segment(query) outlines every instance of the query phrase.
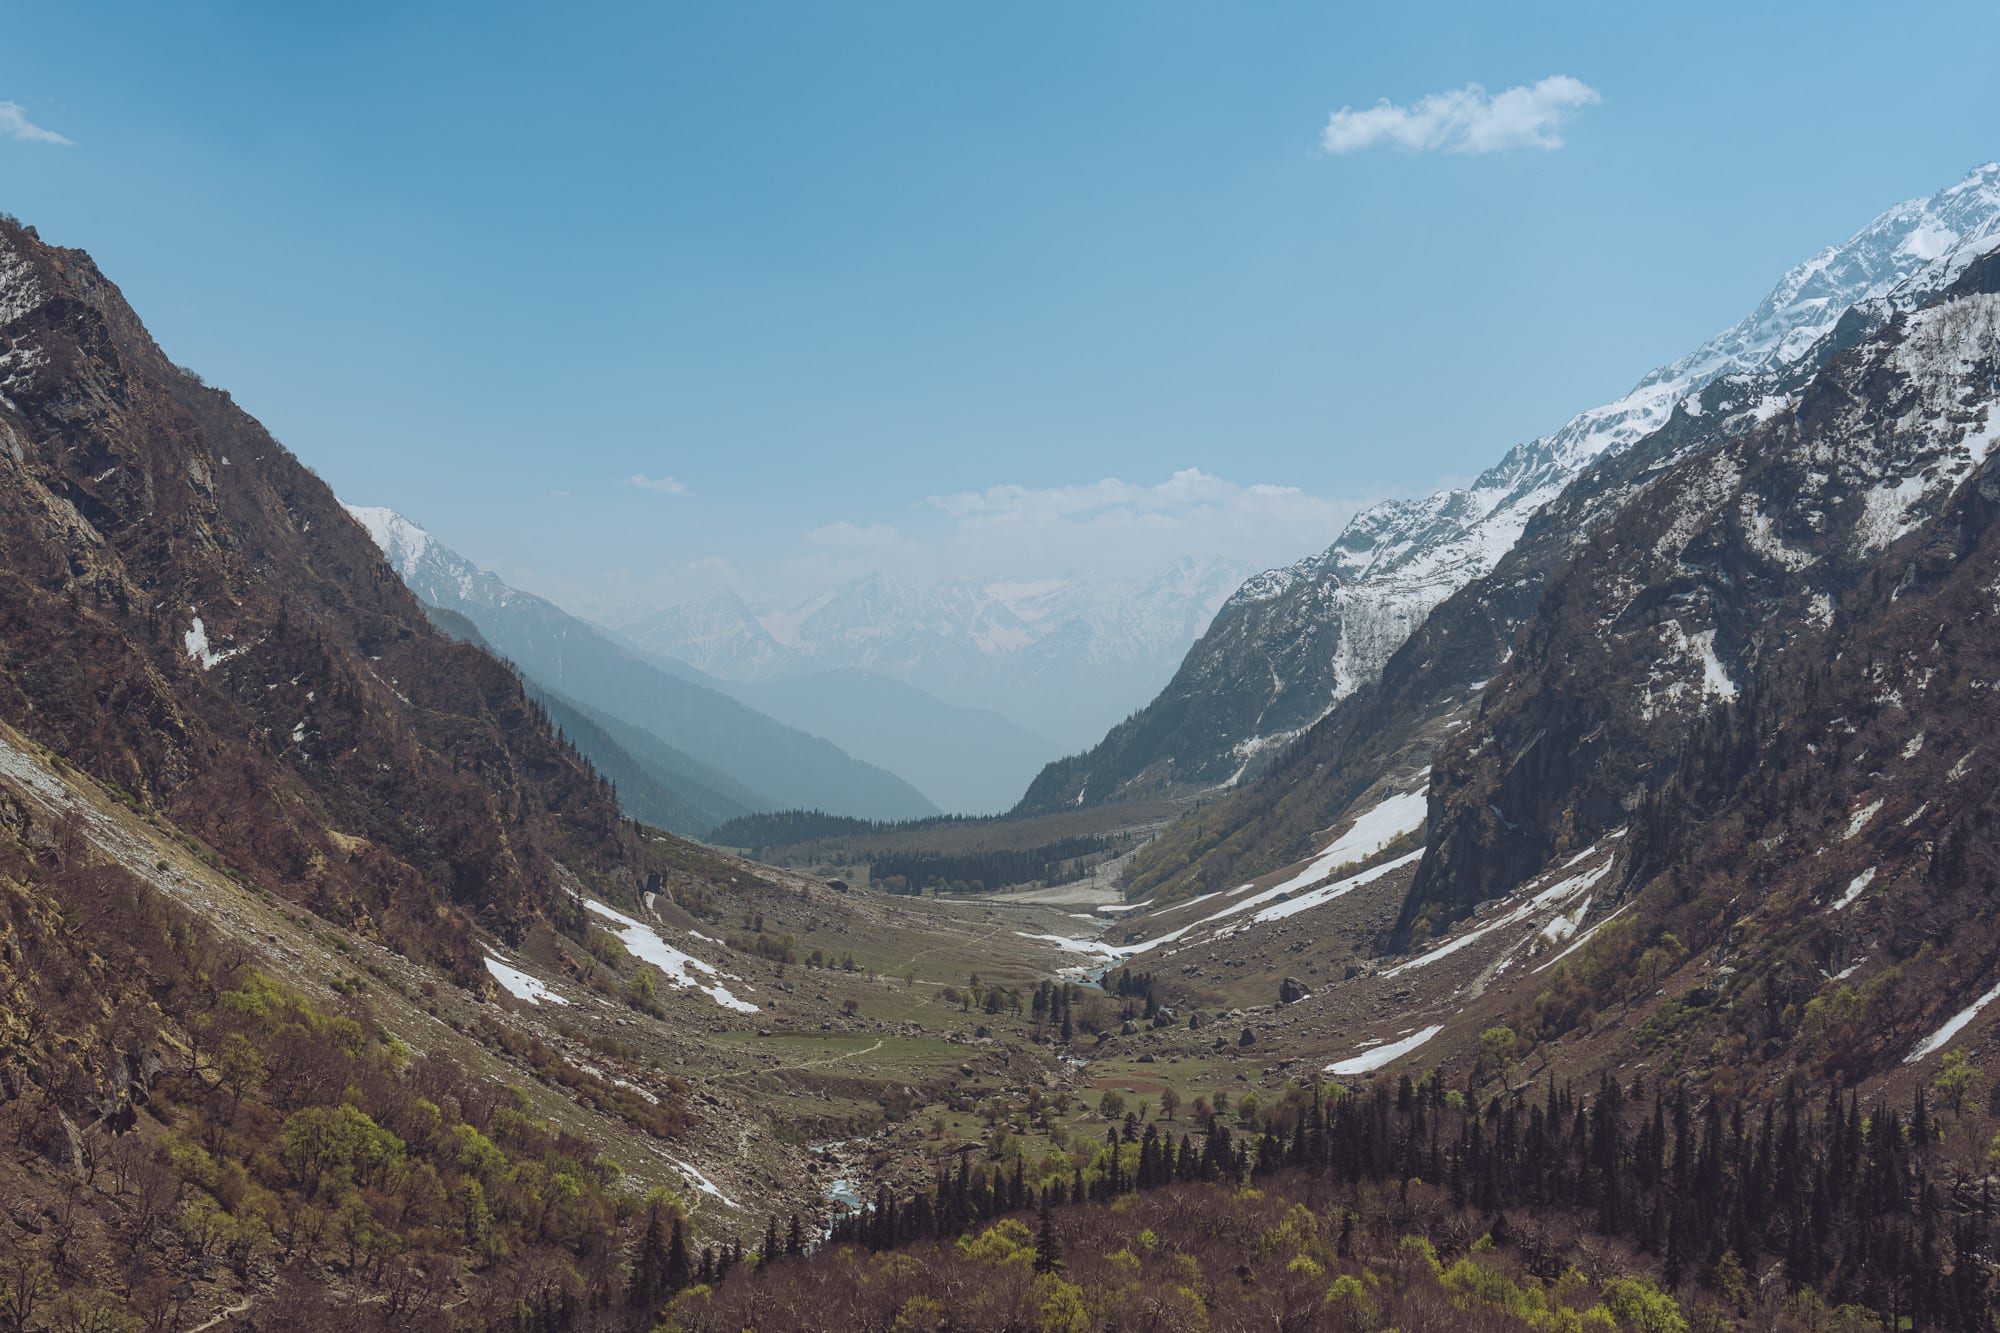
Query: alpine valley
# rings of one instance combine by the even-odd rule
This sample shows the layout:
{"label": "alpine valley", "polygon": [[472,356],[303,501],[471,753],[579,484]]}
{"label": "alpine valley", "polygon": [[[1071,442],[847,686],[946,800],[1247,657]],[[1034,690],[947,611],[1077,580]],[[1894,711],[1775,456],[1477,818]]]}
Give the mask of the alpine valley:
{"label": "alpine valley", "polygon": [[[1194,561],[1150,581],[917,587],[877,576],[781,611],[711,598],[601,628],[487,574],[392,509],[349,507],[230,397],[175,365],[92,258],[0,220],[0,1329],[176,1329],[1505,1330],[1509,1333],[1828,1333],[1993,1327],[2000,1070],[2000,167],[1986,166],[1798,266],[1739,325],[1452,491],[1368,510],[1318,555],[1259,575]],[[1154,689],[1158,696],[1077,756],[1043,761]]]}

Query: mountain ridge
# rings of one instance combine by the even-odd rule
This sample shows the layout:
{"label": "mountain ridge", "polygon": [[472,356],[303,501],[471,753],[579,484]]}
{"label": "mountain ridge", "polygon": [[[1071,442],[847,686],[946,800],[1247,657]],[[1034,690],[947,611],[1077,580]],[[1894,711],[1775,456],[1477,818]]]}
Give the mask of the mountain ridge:
{"label": "mountain ridge", "polygon": [[1359,515],[1325,552],[1252,577],[1226,602],[1161,695],[1086,752],[1050,764],[1023,797],[1022,810],[1232,785],[1253,776],[1346,697],[1377,677],[1388,657],[1441,601],[1493,567],[1519,541],[1529,522],[1592,458],[1624,448],[1666,423],[1676,403],[1720,378],[1773,371],[1834,332],[1847,309],[1882,296],[1951,249],[2000,227],[2000,164],[1986,164],[1944,191],[1889,208],[1848,239],[1790,270],[1750,314],[1687,355],[1651,371],[1623,399],[1579,414],[1554,433],[1514,447],[1469,488],[1379,505]]}
{"label": "mountain ridge", "polygon": [[1159,687],[1243,574],[1240,565],[1189,558],[1147,578],[1068,577],[1026,581],[959,580],[924,586],[876,571],[789,605],[755,608],[735,593],[723,592],[617,622],[616,632],[641,648],[677,659],[731,685],[751,686],[825,670],[858,670],[903,680],[956,707],[985,708],[1064,746],[1096,735]]}
{"label": "mountain ridge", "polygon": [[704,769],[720,772],[774,809],[803,805],[866,818],[913,818],[938,813],[938,806],[896,774],[853,758],[829,741],[776,721],[726,694],[667,671],[625,649],[595,627],[538,596],[517,589],[453,551],[420,526],[391,509],[348,506],[399,574],[423,601],[466,616],[492,646],[541,687],[647,733],[659,744],[694,761],[672,767],[695,804],[711,804],[719,794]]}

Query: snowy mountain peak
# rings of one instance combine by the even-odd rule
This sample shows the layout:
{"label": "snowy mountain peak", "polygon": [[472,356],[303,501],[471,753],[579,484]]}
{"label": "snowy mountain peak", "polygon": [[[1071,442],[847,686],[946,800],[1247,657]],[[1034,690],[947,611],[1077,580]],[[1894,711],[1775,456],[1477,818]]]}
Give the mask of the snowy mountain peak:
{"label": "snowy mountain peak", "polygon": [[991,708],[1065,744],[1083,745],[1158,689],[1246,571],[1227,562],[1186,559],[1148,578],[1118,579],[1079,574],[1019,581],[965,579],[923,586],[878,570],[790,605],[754,608],[730,593],[708,596],[641,616],[619,626],[622,633],[646,649],[685,661],[723,680],[752,684],[838,668],[866,671],[914,684],[957,705]]}
{"label": "snowy mountain peak", "polygon": [[366,530],[389,563],[416,594],[435,605],[455,607],[457,603],[475,603],[499,609],[523,595],[497,577],[436,540],[427,530],[393,509],[343,503],[343,508]]}
{"label": "snowy mountain peak", "polygon": [[1068,802],[1086,784],[1093,801],[1161,784],[1227,783],[1255,774],[1245,757],[1272,756],[1341,700],[1378,677],[1389,658],[1440,601],[1491,570],[1523,536],[1529,521],[1594,460],[1623,450],[1666,425],[1677,407],[1719,380],[1766,377],[1804,357],[1858,307],[1873,325],[1963,268],[2000,229],[2000,164],[1986,164],[1945,190],[1889,208],[1843,242],[1790,269],[1746,317],[1681,358],[1648,372],[1623,398],[1578,414],[1553,433],[1516,446],[1469,487],[1378,505],[1358,515],[1323,553],[1251,577],[1231,596],[1158,701],[1093,754],[1044,774],[1029,798],[1044,805]]}
{"label": "snowy mountain peak", "polygon": [[427,531],[394,510],[383,507],[344,505],[348,513],[361,524],[392,565],[400,570],[406,566],[414,566],[422,560],[430,547],[432,539]]}
{"label": "snowy mountain peak", "polygon": [[[1852,306],[1886,296],[1951,253],[1975,251],[1977,240],[2000,230],[2000,164],[1985,164],[1947,190],[1895,205],[1850,237],[1788,271],[1751,314],[1682,358],[1647,373],[1626,397],[1579,414],[1554,433],[1516,447],[1468,488],[1379,505],[1356,517],[1327,551],[1283,570],[1268,571],[1247,583],[1236,598],[1255,602],[1282,595],[1302,583],[1332,578],[1347,586],[1372,582],[1403,591],[1435,590],[1437,599],[1485,572],[1517,541],[1528,519],[1591,459],[1640,439],[1663,425],[1677,403],[1725,375],[1766,375],[1798,358],[1829,332]],[[1357,681],[1372,678],[1382,663],[1374,660],[1345,673]]]}

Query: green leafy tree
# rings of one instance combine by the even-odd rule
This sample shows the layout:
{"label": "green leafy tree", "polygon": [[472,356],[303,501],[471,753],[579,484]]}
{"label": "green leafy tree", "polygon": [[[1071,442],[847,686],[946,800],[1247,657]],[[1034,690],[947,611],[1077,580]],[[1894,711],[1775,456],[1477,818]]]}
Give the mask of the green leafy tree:
{"label": "green leafy tree", "polygon": [[1932,1085],[1940,1103],[1950,1109],[1954,1115],[1961,1114],[1966,1099],[1979,1078],[1979,1070],[1969,1062],[1961,1051],[1951,1050],[1944,1055],[1941,1068]]}

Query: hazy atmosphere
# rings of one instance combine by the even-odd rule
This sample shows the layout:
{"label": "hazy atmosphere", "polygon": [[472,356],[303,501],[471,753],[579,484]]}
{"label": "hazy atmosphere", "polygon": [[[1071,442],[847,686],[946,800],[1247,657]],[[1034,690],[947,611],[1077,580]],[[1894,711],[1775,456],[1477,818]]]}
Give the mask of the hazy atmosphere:
{"label": "hazy atmosphere", "polygon": [[196,4],[38,6],[0,15],[0,1333],[1997,1333],[2000,1325],[2000,499],[2000,7],[1969,4],[459,4]]}

